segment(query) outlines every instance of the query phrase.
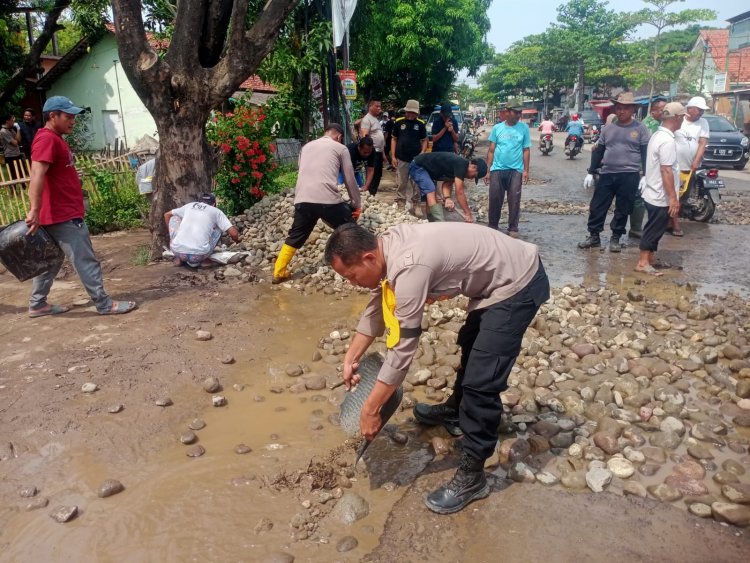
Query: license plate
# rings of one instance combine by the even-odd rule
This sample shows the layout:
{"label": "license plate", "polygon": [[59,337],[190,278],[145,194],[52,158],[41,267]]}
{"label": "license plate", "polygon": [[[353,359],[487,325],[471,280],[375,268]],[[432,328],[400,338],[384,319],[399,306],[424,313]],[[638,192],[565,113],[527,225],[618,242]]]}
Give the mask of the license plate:
{"label": "license plate", "polygon": [[724,182],[721,180],[717,180],[706,179],[704,182],[705,187],[710,188],[719,188],[724,187]]}
{"label": "license plate", "polygon": [[729,149],[715,149],[713,152],[714,156],[732,156],[733,154],[733,150]]}

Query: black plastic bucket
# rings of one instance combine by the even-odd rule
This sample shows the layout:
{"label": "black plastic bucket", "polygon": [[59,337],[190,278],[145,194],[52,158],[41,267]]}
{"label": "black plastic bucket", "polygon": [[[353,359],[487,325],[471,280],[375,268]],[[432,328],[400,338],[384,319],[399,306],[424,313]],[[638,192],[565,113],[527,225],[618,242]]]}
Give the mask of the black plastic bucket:
{"label": "black plastic bucket", "polygon": [[58,268],[62,263],[65,257],[63,251],[51,236],[41,226],[34,235],[27,235],[28,227],[24,221],[20,220],[7,226],[0,231],[0,262],[20,281],[25,281],[42,274],[53,268]]}

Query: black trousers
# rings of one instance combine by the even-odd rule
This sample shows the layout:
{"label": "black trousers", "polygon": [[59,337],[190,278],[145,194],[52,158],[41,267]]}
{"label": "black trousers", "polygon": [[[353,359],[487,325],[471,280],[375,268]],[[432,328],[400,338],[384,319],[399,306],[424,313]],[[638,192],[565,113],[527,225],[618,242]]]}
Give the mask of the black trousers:
{"label": "black trousers", "polygon": [[374,152],[374,173],[373,178],[368,190],[371,195],[375,195],[377,193],[382,176],[383,162],[384,158],[382,152]]}
{"label": "black trousers", "polygon": [[639,250],[656,252],[658,248],[658,244],[665,232],[668,226],[669,218],[668,207],[661,207],[655,206],[644,201],[648,216],[647,222],[642,232],[642,236],[639,246]]}
{"label": "black trousers", "polygon": [[590,234],[597,235],[603,231],[607,213],[614,199],[615,203],[614,216],[610,225],[613,235],[625,236],[628,217],[632,213],[641,175],[637,172],[626,172],[624,173],[601,174],[598,181],[591,200],[587,227]]}
{"label": "black trousers", "polygon": [[507,379],[520,351],[523,335],[542,304],[549,299],[549,281],[541,261],[536,275],[524,288],[510,298],[485,308],[472,311],[458,334],[458,343],[461,348],[461,363],[451,397],[445,403],[459,409],[459,425],[464,434],[462,449],[475,459],[484,460],[491,456],[496,446],[502,406],[499,394],[507,388]]}
{"label": "black trousers", "polygon": [[303,245],[310,235],[315,227],[319,219],[321,219],[334,229],[345,223],[354,222],[352,215],[353,208],[348,204],[343,202],[336,204],[321,204],[304,202],[296,204],[294,214],[292,226],[284,243],[298,250]]}

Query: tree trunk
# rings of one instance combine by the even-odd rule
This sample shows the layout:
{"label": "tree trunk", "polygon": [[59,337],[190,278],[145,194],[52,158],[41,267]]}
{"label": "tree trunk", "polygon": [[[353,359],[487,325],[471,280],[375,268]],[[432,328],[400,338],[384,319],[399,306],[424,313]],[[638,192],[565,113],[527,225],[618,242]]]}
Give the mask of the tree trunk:
{"label": "tree trunk", "polygon": [[169,238],[167,226],[164,220],[164,214],[191,201],[195,200],[195,196],[203,192],[210,192],[212,179],[216,166],[215,154],[206,140],[204,125],[210,115],[210,108],[198,109],[193,107],[195,119],[189,120],[157,120],[157,127],[160,141],[149,221],[152,237],[151,256],[160,256],[163,247],[168,247]]}

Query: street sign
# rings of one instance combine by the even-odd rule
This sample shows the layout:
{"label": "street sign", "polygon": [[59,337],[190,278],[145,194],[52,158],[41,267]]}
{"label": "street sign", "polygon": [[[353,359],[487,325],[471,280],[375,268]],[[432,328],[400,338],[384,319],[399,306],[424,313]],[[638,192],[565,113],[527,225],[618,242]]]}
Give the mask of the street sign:
{"label": "street sign", "polygon": [[354,100],[357,98],[357,94],[356,71],[352,70],[340,70],[338,73],[341,80],[344,95],[347,100]]}
{"label": "street sign", "polygon": [[713,86],[712,93],[723,92],[726,90],[727,73],[716,73],[714,77],[714,82]]}

